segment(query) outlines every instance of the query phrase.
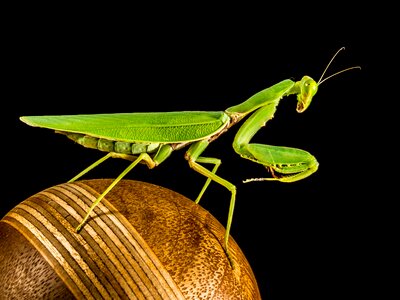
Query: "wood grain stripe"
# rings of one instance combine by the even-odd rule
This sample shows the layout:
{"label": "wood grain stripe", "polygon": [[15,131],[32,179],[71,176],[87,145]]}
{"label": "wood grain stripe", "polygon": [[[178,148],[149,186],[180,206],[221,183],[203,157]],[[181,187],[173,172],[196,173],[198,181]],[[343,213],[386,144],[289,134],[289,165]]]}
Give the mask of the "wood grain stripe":
{"label": "wood grain stripe", "polygon": [[[140,273],[140,269],[135,268],[137,264],[134,258],[130,261],[128,261],[125,256],[131,257],[130,254],[123,253],[124,249],[120,247],[120,241],[115,235],[112,228],[111,228],[106,216],[112,213],[100,202],[98,209],[96,208],[94,212],[99,214],[93,214],[91,219],[89,221],[83,228],[79,235],[83,237],[90,247],[91,247],[97,251],[101,248],[106,252],[106,256],[109,261],[114,264],[118,271],[122,276],[122,283],[130,289],[130,283],[135,283],[135,289],[127,293],[128,295],[133,293],[137,295],[139,299],[163,299],[156,296],[157,293],[151,293],[138,272]],[[90,208],[87,204],[91,204],[97,198],[92,195],[84,195],[91,198],[85,205],[84,201],[79,201],[77,204],[83,206],[82,214]],[[64,195],[74,192],[74,189],[61,188],[57,187],[58,189],[63,190]],[[81,215],[76,225],[82,220],[83,215]],[[87,199],[80,195],[80,199]],[[59,205],[63,205],[60,201]]]}
{"label": "wood grain stripe", "polygon": [[[34,207],[38,210],[59,230],[61,235],[72,245],[74,244],[76,239],[80,240],[80,244],[84,246],[86,251],[80,251],[81,259],[88,264],[96,275],[97,275],[112,298],[116,297],[123,292],[117,281],[115,281],[113,274],[104,263],[104,260],[99,256],[97,252],[93,251],[90,247],[86,247],[87,243],[78,235],[74,236],[72,235],[74,228],[66,221],[65,217],[54,208],[45,202],[46,198],[44,195],[39,195],[36,198],[32,197],[23,203]],[[66,247],[59,246],[60,251]],[[89,287],[92,282],[88,282]]]}
{"label": "wood grain stripe", "polygon": [[80,182],[59,185],[45,190],[29,198],[10,211],[3,219],[19,231],[34,245],[77,298],[94,299],[184,299],[183,295],[172,278],[146,243],[131,224],[105,199],[94,209],[88,221],[78,235],[75,230],[76,226],[80,223],[91,205],[100,195],[90,187]]}
{"label": "wood grain stripe", "polygon": [[[136,265],[132,259],[141,258],[136,261],[140,268],[140,274],[146,282],[146,285],[156,288],[158,293],[163,297],[160,299],[184,299],[179,289],[169,274],[164,268],[155,255],[131,224],[107,201],[102,202],[97,206],[101,212],[94,220],[102,225],[101,228],[104,230],[107,237],[112,237],[112,241],[117,244],[117,249],[122,250],[131,265]],[[78,182],[74,187],[83,193],[87,193],[90,188],[83,184]],[[110,220],[112,228],[104,225],[109,224]],[[89,205],[96,199],[93,198]],[[85,207],[86,211],[89,207]],[[105,223],[101,223],[100,219]],[[172,294],[174,297],[170,298]]]}
{"label": "wood grain stripe", "polygon": [[[38,239],[33,239],[40,242],[40,244],[36,243],[32,244],[43,254],[47,254],[42,251],[43,247],[47,249],[51,253],[53,258],[51,265],[56,266],[57,264],[61,265],[63,271],[65,271],[72,280],[76,285],[76,286],[86,299],[95,299],[89,290],[82,284],[80,279],[78,275],[75,271],[64,258],[61,254],[44,236],[36,227],[21,215],[13,212],[9,212],[4,220],[4,221],[17,228],[18,230],[22,226],[28,230],[30,234],[34,235]],[[9,220],[12,219],[20,223],[19,224]],[[74,291],[74,295],[78,297],[76,294],[76,288]],[[55,269],[59,271],[59,268]],[[32,238],[30,241],[32,242]]]}
{"label": "wood grain stripe", "polygon": [[[113,214],[106,215],[113,221],[113,225],[118,229],[117,231],[114,227],[112,232],[118,235],[118,240],[122,242],[124,247],[128,250],[128,253],[133,253],[133,251],[137,251],[140,258],[141,267],[143,268],[156,287],[161,286],[165,289],[167,293],[159,289],[159,291],[163,296],[162,300],[167,298],[170,294],[177,290],[177,287],[171,276],[170,276],[154,253],[148,246],[131,224],[121,215],[117,212],[116,208],[112,206],[112,204],[107,201],[103,202]],[[184,297],[179,293],[177,293],[176,297]]]}

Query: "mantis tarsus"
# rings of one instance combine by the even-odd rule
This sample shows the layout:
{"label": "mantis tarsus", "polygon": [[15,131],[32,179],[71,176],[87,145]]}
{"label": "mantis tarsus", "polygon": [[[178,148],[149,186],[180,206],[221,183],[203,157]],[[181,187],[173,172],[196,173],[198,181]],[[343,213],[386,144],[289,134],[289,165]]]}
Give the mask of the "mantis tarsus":
{"label": "mantis tarsus", "polygon": [[[85,169],[68,182],[73,182],[112,156],[133,161],[94,202],[81,222],[76,229],[79,233],[93,209],[122,178],[139,163],[144,163],[151,169],[159,165],[170,156],[173,151],[189,146],[184,156],[190,167],[207,178],[195,202],[198,203],[212,180],[220,184],[230,191],[231,195],[223,247],[232,265],[228,244],[236,197],[236,186],[216,174],[221,162],[219,158],[200,156],[209,144],[240,121],[249,116],[239,129],[233,141],[233,148],[242,157],[263,165],[273,176],[266,178],[252,178],[243,182],[270,180],[285,182],[293,182],[307,177],[317,170],[318,163],[314,156],[304,150],[279,146],[250,143],[253,136],[273,117],[282,96],[297,95],[297,112],[304,112],[309,106],[320,84],[327,79],[344,71],[360,67],[351,67],[322,79],[330,64],[343,47],[337,51],[328,64],[318,82],[307,76],[296,82],[288,79],[280,82],[255,94],[240,104],[230,107],[224,111],[194,111],[172,112],[102,114],[84,115],[34,116],[26,116],[19,118],[28,125],[52,129],[66,136],[84,147],[93,148],[109,153]],[[211,171],[200,164],[209,164],[213,166]]]}

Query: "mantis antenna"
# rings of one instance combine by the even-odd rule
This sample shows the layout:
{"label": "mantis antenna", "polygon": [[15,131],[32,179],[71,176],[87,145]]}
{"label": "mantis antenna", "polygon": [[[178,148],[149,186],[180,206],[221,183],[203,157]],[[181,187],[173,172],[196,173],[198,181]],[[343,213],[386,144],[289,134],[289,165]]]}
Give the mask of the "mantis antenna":
{"label": "mantis antenna", "polygon": [[322,80],[322,79],[332,62],[340,51],[345,49],[345,47],[341,47],[335,54],[331,59],[326,67],[317,83],[319,85],[320,85],[325,81],[328,79],[341,73],[352,69],[361,69],[361,67],[359,66],[355,66],[347,68],[343,70],[337,72],[327,77]]}

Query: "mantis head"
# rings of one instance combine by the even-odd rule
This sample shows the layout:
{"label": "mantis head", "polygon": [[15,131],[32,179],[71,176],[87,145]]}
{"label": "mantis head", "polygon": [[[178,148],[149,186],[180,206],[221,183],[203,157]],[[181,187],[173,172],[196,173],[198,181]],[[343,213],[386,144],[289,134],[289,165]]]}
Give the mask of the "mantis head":
{"label": "mantis head", "polygon": [[297,100],[298,100],[296,109],[299,113],[303,112],[307,109],[311,102],[318,89],[318,83],[310,77],[308,76],[303,76],[303,77],[299,83],[298,81],[300,91],[297,95]]}
{"label": "mantis head", "polygon": [[304,76],[301,81],[297,82],[299,93],[298,91],[297,97],[298,101],[296,110],[300,113],[305,111],[307,109],[311,102],[318,89],[318,86],[328,79],[341,73],[349,70],[357,68],[358,70],[362,68],[358,66],[350,67],[335,73],[323,79],[323,77],[332,62],[336,56],[340,51],[346,49],[342,46],[335,54],[330,61],[322,74],[320,78],[317,82],[308,76]]}

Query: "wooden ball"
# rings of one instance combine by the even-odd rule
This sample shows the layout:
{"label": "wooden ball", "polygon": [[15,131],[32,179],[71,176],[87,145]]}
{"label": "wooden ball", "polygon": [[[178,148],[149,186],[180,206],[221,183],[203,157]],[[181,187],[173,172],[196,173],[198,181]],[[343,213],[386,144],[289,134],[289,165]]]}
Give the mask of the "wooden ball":
{"label": "wooden ball", "polygon": [[95,209],[79,234],[74,230],[84,216],[90,205],[113,180],[97,179],[57,185],[44,190],[30,197],[8,212],[0,222],[0,283],[1,299],[127,299],[261,299],[256,280],[249,264],[241,250],[231,237],[229,245],[235,268],[231,267],[222,246],[225,229],[210,213],[189,199],[171,190],[147,183],[130,180],[122,180],[112,189]]}

